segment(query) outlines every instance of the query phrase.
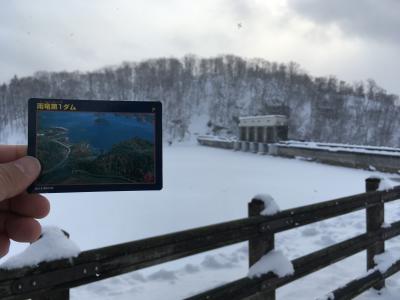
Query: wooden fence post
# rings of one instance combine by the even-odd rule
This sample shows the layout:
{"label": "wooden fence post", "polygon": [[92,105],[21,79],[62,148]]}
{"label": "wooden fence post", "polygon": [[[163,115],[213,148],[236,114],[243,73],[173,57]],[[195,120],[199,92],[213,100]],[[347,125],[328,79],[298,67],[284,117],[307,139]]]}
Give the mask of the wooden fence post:
{"label": "wooden fence post", "polygon": [[[249,240],[249,265],[250,267],[254,264],[265,254],[270,251],[274,249],[274,234],[266,232],[260,238],[254,239]],[[259,216],[262,211],[264,210],[265,206],[263,201],[256,199],[252,199],[252,201],[248,203],[248,217]],[[245,300],[276,300],[275,291],[266,293],[261,292],[249,297]]]}
{"label": "wooden fence post", "polygon": [[[53,292],[50,291],[43,295],[37,296],[30,299],[32,300],[70,300],[70,289],[67,288],[59,291]],[[64,230],[62,230],[63,234],[68,238],[70,238],[70,234]]]}
{"label": "wooden fence post", "polygon": [[[373,232],[377,230],[381,229],[384,222],[384,203],[380,202],[380,203],[366,209],[366,221],[367,233]],[[375,244],[367,248],[367,270],[374,268],[376,265],[373,259],[375,255],[383,253],[385,250],[385,241],[377,241]],[[380,178],[367,178],[366,181],[366,192],[370,192],[377,191],[379,187],[380,183]],[[385,281],[383,280],[373,286],[378,290],[382,289],[385,285]]]}

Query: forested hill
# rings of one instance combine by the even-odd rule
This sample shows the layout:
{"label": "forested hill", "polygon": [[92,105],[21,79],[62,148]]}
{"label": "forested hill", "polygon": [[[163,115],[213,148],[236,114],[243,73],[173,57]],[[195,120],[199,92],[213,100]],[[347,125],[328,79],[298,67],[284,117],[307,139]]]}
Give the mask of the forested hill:
{"label": "forested hill", "polygon": [[167,58],[152,59],[140,62],[124,63],[118,66],[108,67],[91,72],[39,72],[29,77],[20,78],[14,77],[11,81],[0,86],[0,142],[8,130],[18,128],[24,133],[26,127],[27,99],[33,97],[121,100],[133,100],[138,101],[155,100],[162,101],[164,112],[164,139],[169,140],[179,140],[192,138],[197,134],[211,133],[236,135],[239,116],[260,115],[271,113],[287,113],[290,117],[290,138],[343,143],[395,146],[400,146],[400,109],[398,96],[388,94],[372,80],[350,84],[332,77],[313,77],[302,71],[296,63],[280,64],[259,59],[247,60],[239,57],[227,55],[210,58],[201,58],[186,55],[183,59]]}

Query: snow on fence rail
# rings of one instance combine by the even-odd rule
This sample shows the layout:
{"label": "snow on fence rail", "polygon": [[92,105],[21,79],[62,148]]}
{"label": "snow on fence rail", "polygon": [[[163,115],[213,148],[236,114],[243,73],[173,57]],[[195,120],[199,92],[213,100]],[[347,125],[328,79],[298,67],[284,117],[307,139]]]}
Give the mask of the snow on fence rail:
{"label": "snow on fence rail", "polygon": [[[293,260],[294,273],[283,277],[278,277],[271,273],[254,278],[245,277],[189,298],[187,299],[242,299],[260,293],[264,299],[275,299],[275,290],[279,287],[312,273],[361,251],[367,250],[367,270],[375,267],[373,256],[384,252],[384,241],[400,235],[400,221],[392,223],[390,227],[384,225],[384,203],[400,199],[400,185],[388,191],[378,191],[380,178],[368,178],[366,182],[366,193],[359,194],[282,211],[270,216],[264,216],[260,214],[265,208],[264,201],[254,198],[248,205],[249,217],[231,221],[107,247],[82,252],[78,257],[42,263],[35,267],[28,267],[11,270],[0,270],[0,298],[5,300],[28,299],[50,299],[65,300],[69,299],[69,289],[78,286],[199,253],[244,241],[249,241],[249,264],[253,265],[265,254],[274,249],[274,234],[308,224],[339,216],[366,208],[367,222],[367,232],[347,240]],[[396,262],[382,274],[380,270],[375,270],[364,278],[356,280],[345,287],[333,292],[335,299],[350,299],[371,287],[380,288],[384,285],[384,279],[400,270],[400,263]]]}

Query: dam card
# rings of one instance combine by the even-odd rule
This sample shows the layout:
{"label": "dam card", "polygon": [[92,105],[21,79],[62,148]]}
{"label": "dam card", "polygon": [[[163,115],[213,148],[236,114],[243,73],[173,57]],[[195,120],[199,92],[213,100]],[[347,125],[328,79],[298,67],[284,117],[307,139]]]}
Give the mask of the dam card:
{"label": "dam card", "polygon": [[42,166],[40,177],[29,187],[28,192],[40,193],[146,190],[160,190],[162,186],[162,110],[161,102],[105,101],[91,100],[39,99],[29,99],[28,126],[28,155],[38,158]]}

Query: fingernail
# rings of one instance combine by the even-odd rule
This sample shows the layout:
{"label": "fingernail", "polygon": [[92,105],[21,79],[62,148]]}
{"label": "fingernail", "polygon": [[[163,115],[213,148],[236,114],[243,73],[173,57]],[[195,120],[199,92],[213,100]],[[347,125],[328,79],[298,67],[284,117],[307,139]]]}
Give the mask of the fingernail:
{"label": "fingernail", "polygon": [[36,158],[29,156],[25,156],[15,161],[14,164],[19,170],[27,176],[32,177],[36,177],[40,173],[41,167],[40,163]]}

